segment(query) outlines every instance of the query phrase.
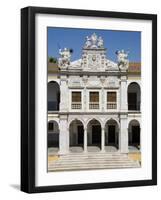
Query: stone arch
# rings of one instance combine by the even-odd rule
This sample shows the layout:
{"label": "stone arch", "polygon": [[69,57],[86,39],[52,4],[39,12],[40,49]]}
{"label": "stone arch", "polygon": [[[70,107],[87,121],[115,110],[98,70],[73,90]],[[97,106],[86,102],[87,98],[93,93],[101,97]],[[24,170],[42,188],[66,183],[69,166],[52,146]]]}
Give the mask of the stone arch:
{"label": "stone arch", "polygon": [[48,81],[47,90],[48,108],[48,111],[59,111],[60,97],[60,88],[59,84],[55,81],[51,81],[49,83]]}
{"label": "stone arch", "polygon": [[128,127],[128,140],[129,150],[133,151],[134,150],[135,152],[136,148],[138,151],[140,148],[140,124],[138,120],[134,119],[133,119],[129,122]]}
{"label": "stone arch", "polygon": [[51,77],[52,78],[48,77],[48,83],[50,82],[54,82],[58,83],[59,86],[60,84],[60,79],[54,79]]}
{"label": "stone arch", "polygon": [[70,124],[75,120],[76,120],[80,121],[83,125],[83,127],[85,127],[85,123],[83,119],[79,117],[80,118],[71,118],[68,122],[68,128],[70,128]]}
{"label": "stone arch", "polygon": [[95,118],[92,118],[92,119],[88,121],[87,126],[87,141],[88,151],[97,151],[101,149],[101,131],[102,129],[101,122]]}
{"label": "stone arch", "polygon": [[101,127],[103,127],[103,123],[101,119],[97,117],[92,117],[90,118],[86,121],[85,125],[86,129],[90,121],[95,120],[97,120],[101,125]]}
{"label": "stone arch", "polygon": [[113,120],[117,122],[118,126],[119,129],[120,127],[120,123],[118,118],[112,117],[108,117],[104,120],[103,125],[104,129],[106,124],[109,120]]}
{"label": "stone arch", "polygon": [[55,152],[59,150],[59,134],[60,136],[59,131],[59,127],[58,123],[54,120],[50,120],[49,122],[48,120],[48,127],[47,136],[48,148],[52,148]]}
{"label": "stone arch", "polygon": [[128,104],[128,110],[136,111],[140,111],[141,95],[141,91],[140,84],[139,84],[136,82],[132,82],[130,83],[129,83],[127,91],[127,96],[128,100],[127,98]]}
{"label": "stone arch", "polygon": [[71,121],[69,125],[69,146],[71,151],[74,152],[79,152],[83,151],[84,143],[84,126],[82,121],[78,119],[75,119]]}
{"label": "stone arch", "polygon": [[119,143],[119,122],[115,119],[111,118],[107,120],[105,124],[105,146],[107,147],[106,149],[110,151],[114,151],[114,150],[118,149]]}

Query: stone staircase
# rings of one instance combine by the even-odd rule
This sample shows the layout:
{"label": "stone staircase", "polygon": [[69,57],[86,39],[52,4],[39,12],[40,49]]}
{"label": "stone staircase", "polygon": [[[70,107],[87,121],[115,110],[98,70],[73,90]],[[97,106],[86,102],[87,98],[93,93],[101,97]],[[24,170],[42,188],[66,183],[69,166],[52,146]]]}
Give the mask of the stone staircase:
{"label": "stone staircase", "polygon": [[48,162],[48,172],[57,171],[79,170],[102,169],[113,169],[132,168],[136,168],[140,167],[140,164],[137,162],[129,159],[128,155],[127,154],[123,154],[116,152],[117,153],[112,152],[114,153],[90,153],[86,154],[80,153],[72,153],[65,155],[59,155],[57,159]]}

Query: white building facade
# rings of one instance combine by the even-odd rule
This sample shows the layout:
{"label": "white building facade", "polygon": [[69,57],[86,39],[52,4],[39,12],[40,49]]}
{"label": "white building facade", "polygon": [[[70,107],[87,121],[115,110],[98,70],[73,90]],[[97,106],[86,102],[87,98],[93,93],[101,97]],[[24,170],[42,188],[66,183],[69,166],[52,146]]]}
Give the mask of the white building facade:
{"label": "white building facade", "polygon": [[82,51],[82,55],[81,59],[72,62],[70,61],[71,53],[69,49],[65,48],[59,52],[60,56],[58,64],[59,70],[48,72],[48,148],[54,148],[57,154],[68,154],[71,152],[78,152],[87,153],[91,151],[97,151],[104,152],[117,151],[123,153],[127,153],[132,150],[140,151],[141,147],[141,76],[140,71],[129,72],[129,68],[130,64],[128,60],[128,54],[123,50],[115,52],[118,60],[116,63],[108,59],[106,49],[102,38],[94,33],[89,37],[87,37]]}

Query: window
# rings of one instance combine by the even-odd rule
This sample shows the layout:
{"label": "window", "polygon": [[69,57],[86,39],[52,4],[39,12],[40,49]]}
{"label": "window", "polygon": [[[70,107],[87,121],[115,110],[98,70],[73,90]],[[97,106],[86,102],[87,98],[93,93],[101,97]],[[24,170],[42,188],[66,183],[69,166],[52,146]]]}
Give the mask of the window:
{"label": "window", "polygon": [[116,98],[117,100],[116,93],[117,92],[107,92],[107,109],[116,109],[117,107],[117,103],[115,102],[117,102]]}
{"label": "window", "polygon": [[81,92],[72,92],[72,109],[81,109],[82,108],[81,97]]}
{"label": "window", "polygon": [[99,92],[90,92],[90,102],[99,102]]}
{"label": "window", "polygon": [[48,125],[48,131],[53,131],[54,129],[54,123],[53,122],[49,122]]}
{"label": "window", "polygon": [[90,92],[89,99],[90,103],[89,104],[89,109],[99,109],[99,92]]}
{"label": "window", "polygon": [[81,92],[72,92],[72,102],[81,102]]}

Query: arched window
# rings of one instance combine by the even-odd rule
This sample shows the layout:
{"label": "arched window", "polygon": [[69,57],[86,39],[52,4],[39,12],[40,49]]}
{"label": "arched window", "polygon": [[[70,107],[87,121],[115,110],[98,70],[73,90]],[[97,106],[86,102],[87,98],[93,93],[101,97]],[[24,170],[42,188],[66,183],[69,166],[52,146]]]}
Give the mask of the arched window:
{"label": "arched window", "polygon": [[134,83],[131,83],[128,87],[128,110],[138,111],[140,110],[141,96],[140,87],[138,83],[132,82]]}
{"label": "arched window", "polygon": [[54,81],[52,81],[48,83],[47,93],[48,101],[48,111],[57,111],[59,110],[60,98],[60,88],[58,83]]}

